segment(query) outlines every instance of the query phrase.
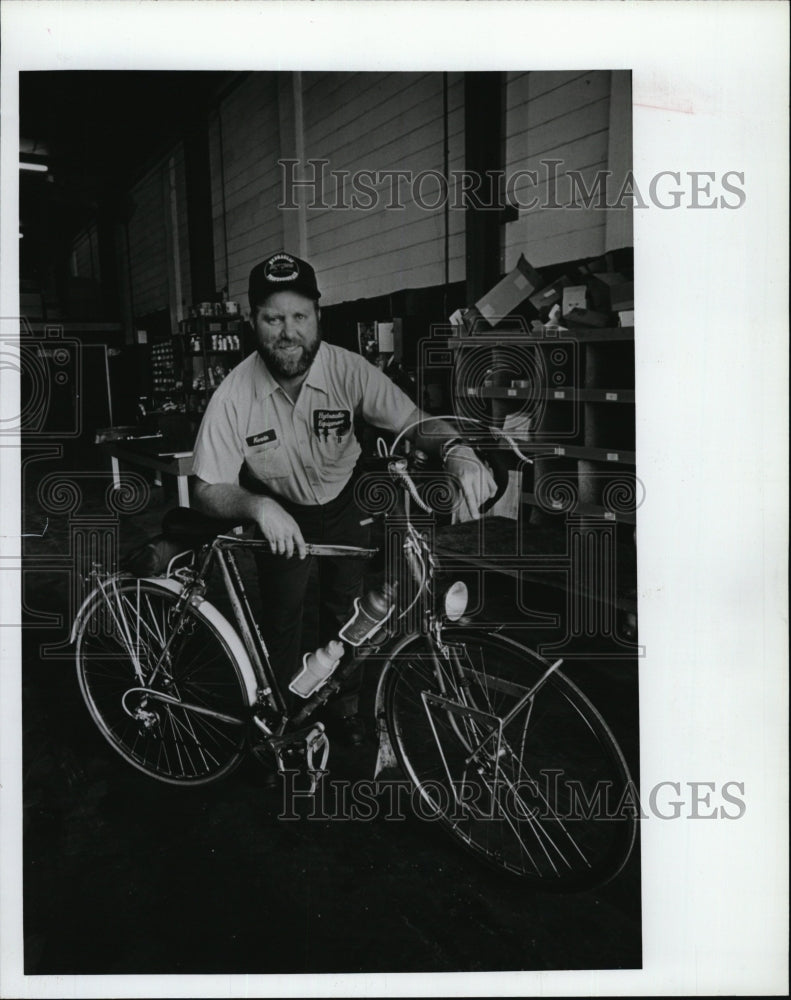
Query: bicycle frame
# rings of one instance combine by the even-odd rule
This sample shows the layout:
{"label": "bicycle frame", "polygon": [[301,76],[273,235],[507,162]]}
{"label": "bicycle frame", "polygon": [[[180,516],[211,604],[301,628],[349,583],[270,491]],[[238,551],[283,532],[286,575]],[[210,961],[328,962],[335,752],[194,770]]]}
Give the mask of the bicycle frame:
{"label": "bicycle frame", "polygon": [[[208,578],[215,563],[219,566],[241,638],[257,680],[256,699],[253,708],[269,707],[276,721],[272,727],[262,725],[262,719],[256,718],[257,725],[270,735],[281,735],[290,721],[284,696],[274,672],[267,648],[250,605],[243,579],[234,554],[235,549],[270,552],[269,543],[262,539],[246,539],[230,535],[219,535],[200,552],[198,571],[183,570],[178,574],[183,586],[174,612],[173,631],[154,670],[155,675],[181,625],[191,604],[199,604],[203,600]],[[377,550],[350,546],[328,545],[306,545],[308,556],[324,556],[370,558]]]}
{"label": "bicycle frame", "polygon": [[[186,514],[170,526],[185,539],[185,551],[168,565],[167,576],[142,580],[94,569],[96,585],[84,602],[74,623],[80,687],[96,724],[125,759],[145,773],[173,784],[206,783],[234,769],[248,750],[289,772],[296,764],[314,792],[326,769],[330,746],[323,724],[310,717],[339,689],[351,671],[368,658],[382,662],[375,699],[375,720],[378,743],[374,781],[393,766],[403,772],[456,838],[500,867],[540,880],[549,875],[570,886],[623,866],[633,845],[634,826],[619,824],[616,837],[590,837],[590,822],[578,839],[565,825],[565,789],[521,795],[522,785],[535,785],[549,747],[572,769],[569,788],[610,774],[619,788],[630,780],[622,752],[597,710],[558,670],[563,660],[552,663],[494,629],[464,618],[468,596],[462,580],[435,586],[439,564],[422,520],[410,518],[410,502],[430,515],[403,460],[395,459],[386,468],[401,488],[401,502],[388,516],[386,578],[395,587],[397,607],[359,630],[339,630],[353,653],[306,699],[295,704],[282,690],[250,603],[236,556],[239,549],[269,553],[268,541],[214,533],[215,523]],[[231,605],[236,627],[204,596],[216,565]],[[379,550],[309,543],[306,555],[369,558]],[[567,727],[577,758],[555,739],[558,722]],[[106,650],[122,662],[117,682],[103,662]],[[532,795],[548,809],[547,816],[535,814]],[[502,848],[502,829],[514,840],[514,850]],[[445,806],[436,795],[437,778],[448,797]],[[173,569],[185,554],[192,558],[189,566]],[[98,651],[98,667],[89,667],[92,648]],[[550,692],[535,712],[537,693]],[[472,803],[483,794],[487,810]],[[108,645],[101,639],[107,629],[114,642]],[[201,671],[211,668],[202,688]]]}
{"label": "bicycle frame", "polygon": [[[166,670],[173,643],[182,634],[190,608],[202,605],[213,565],[218,564],[236,623],[237,658],[244,672],[250,710],[247,718],[235,718],[202,705],[180,702],[183,709],[227,723],[243,725],[252,722],[274,748],[291,735],[296,738],[306,735],[297,728],[340,687],[338,680],[371,654],[392,660],[403,646],[421,634],[434,665],[440,693],[455,698],[459,709],[475,710],[465,695],[465,669],[442,638],[443,616],[435,605],[434,580],[437,564],[426,535],[417,530],[410,517],[411,501],[428,513],[432,510],[423,503],[410,476],[407,460],[389,455],[387,472],[403,490],[396,521],[404,536],[399,551],[415,591],[410,602],[390,620],[401,623],[414,608],[421,618],[418,629],[401,627],[376,646],[362,647],[362,654],[354,656],[291,714],[249,601],[234,552],[239,549],[270,552],[269,543],[263,539],[244,538],[236,534],[218,534],[197,551],[197,567],[185,567],[170,574],[171,562],[166,580],[153,578],[150,582],[168,588],[178,597],[167,624],[170,630],[145,685],[134,644],[128,630],[123,607],[114,613],[111,596],[114,577],[105,577],[95,568],[94,575],[141,682],[129,691],[166,704],[172,697],[152,686],[161,670]],[[353,546],[307,544],[307,555],[366,558],[375,555],[377,550]],[[380,719],[386,669],[381,676],[375,698],[380,747],[376,775],[382,768],[380,763],[394,758],[389,734]],[[207,601],[219,629],[227,633],[230,623]],[[76,618],[72,637],[77,635],[81,618],[91,599],[90,594]],[[523,703],[533,696],[536,690],[526,693]],[[549,669],[546,676],[559,665],[560,661]]]}

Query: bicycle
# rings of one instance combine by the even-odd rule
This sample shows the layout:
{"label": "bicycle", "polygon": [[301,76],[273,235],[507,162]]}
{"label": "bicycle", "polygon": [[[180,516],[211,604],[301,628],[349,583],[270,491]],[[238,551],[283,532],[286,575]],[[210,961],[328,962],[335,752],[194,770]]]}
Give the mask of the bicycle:
{"label": "bicycle", "polygon": [[[417,529],[411,507],[432,510],[420,495],[409,459],[391,453],[383,455],[385,475],[400,496],[397,587],[389,614],[355,644],[357,653],[293,711],[288,708],[248,601],[234,553],[267,545],[265,541],[232,533],[233,526],[182,507],[165,516],[166,531],[186,546],[184,557],[172,559],[165,576],[139,579],[93,567],[94,587],[80,607],[72,630],[80,689],[91,716],[107,741],[126,761],[150,777],[175,785],[200,786],[231,773],[248,751],[272,758],[280,772],[299,764],[313,791],[326,770],[330,744],[323,725],[311,719],[360,658],[383,663],[375,698],[378,776],[385,765],[398,764],[420,799],[420,814],[435,817],[452,837],[483,860],[545,890],[578,891],[605,883],[624,869],[637,836],[634,810],[627,807],[633,788],[624,755],[604,719],[578,687],[560,672],[561,659],[551,663],[518,641],[464,617],[469,596],[462,580],[437,591],[438,564],[426,533]],[[204,596],[213,566],[219,566],[237,629]],[[308,555],[371,558],[378,550],[344,546],[308,545]]]}

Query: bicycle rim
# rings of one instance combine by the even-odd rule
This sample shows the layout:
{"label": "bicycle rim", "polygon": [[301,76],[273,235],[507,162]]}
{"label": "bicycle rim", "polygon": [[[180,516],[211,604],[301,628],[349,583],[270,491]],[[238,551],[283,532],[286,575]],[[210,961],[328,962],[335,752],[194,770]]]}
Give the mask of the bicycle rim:
{"label": "bicycle rim", "polygon": [[[177,596],[148,582],[128,579],[108,589],[109,601],[99,594],[86,613],[77,640],[76,652],[79,686],[92,718],[108,742],[127,762],[157,780],[178,785],[202,785],[230,773],[241,761],[246,746],[248,705],[245,686],[238,667],[221,633],[193,607],[186,614],[183,630],[175,638],[163,660],[162,653],[172,630],[171,619]],[[162,665],[151,682],[154,667],[162,658]],[[219,719],[207,712],[217,712],[229,718]]]}
{"label": "bicycle rim", "polygon": [[423,641],[400,653],[392,669],[385,702],[389,729],[399,763],[419,793],[418,814],[440,821],[455,838],[487,862],[551,891],[577,891],[604,883],[616,875],[627,862],[636,836],[635,793],[623,755],[606,723],[582,692],[563,675],[554,671],[504,726],[502,722],[546,672],[551,664],[523,646],[499,636],[478,632],[461,632],[443,637],[454,644],[464,681],[461,685],[450,664],[441,658],[435,663]]}

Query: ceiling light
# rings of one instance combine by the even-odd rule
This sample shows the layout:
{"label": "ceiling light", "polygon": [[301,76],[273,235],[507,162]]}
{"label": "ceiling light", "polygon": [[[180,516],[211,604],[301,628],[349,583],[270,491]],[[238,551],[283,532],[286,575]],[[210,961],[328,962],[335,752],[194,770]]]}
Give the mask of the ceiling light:
{"label": "ceiling light", "polygon": [[19,166],[20,170],[26,170],[40,172],[48,172],[48,166],[43,163],[37,163],[25,161],[20,161]]}

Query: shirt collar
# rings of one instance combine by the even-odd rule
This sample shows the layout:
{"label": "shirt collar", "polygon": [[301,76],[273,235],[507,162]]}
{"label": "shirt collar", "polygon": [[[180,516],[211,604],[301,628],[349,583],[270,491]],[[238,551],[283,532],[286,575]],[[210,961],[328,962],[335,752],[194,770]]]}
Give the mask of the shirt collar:
{"label": "shirt collar", "polygon": [[[256,361],[255,392],[257,398],[266,398],[282,388],[272,375],[257,350],[255,356]],[[326,373],[326,348],[324,343],[322,342],[306,377],[304,384],[327,394]]]}
{"label": "shirt collar", "polygon": [[306,384],[327,394],[326,373],[327,350],[324,343],[322,342],[306,377],[305,384]]}

